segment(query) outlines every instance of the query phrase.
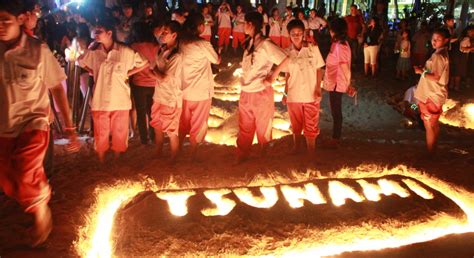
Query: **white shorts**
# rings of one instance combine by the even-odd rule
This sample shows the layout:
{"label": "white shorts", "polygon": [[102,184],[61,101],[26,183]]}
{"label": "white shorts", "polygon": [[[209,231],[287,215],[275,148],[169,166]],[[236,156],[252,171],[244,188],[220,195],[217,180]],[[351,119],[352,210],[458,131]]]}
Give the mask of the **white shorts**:
{"label": "white shorts", "polygon": [[375,65],[377,62],[377,56],[379,48],[379,46],[366,46],[368,47],[364,47],[364,63],[367,64]]}

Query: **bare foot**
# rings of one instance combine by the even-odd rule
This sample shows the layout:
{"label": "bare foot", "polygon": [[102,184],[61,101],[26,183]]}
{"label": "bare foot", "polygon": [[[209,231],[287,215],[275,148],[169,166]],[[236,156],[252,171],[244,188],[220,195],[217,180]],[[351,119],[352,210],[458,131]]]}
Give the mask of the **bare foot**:
{"label": "bare foot", "polygon": [[31,245],[32,247],[36,247],[45,242],[50,234],[53,226],[52,220],[51,211],[48,205],[44,204],[39,207],[33,214],[34,216],[35,224],[32,230],[32,234],[31,236],[32,240]]}

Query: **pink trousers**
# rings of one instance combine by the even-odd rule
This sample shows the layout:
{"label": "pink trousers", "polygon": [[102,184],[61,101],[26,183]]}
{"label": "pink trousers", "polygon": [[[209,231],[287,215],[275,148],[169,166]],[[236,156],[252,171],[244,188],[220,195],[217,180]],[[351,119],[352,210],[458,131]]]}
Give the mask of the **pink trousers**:
{"label": "pink trousers", "polygon": [[296,103],[298,102],[291,103],[287,103],[293,134],[299,135],[304,130],[304,136],[313,138],[319,135],[319,127],[318,129],[319,122],[319,118],[320,104],[318,100],[317,102],[305,103]]}
{"label": "pink trousers", "polygon": [[426,121],[433,125],[437,124],[440,117],[443,111],[441,106],[435,104],[432,100],[428,98],[426,102],[427,103],[422,102],[418,102],[419,109],[421,114],[420,115],[422,120]]}
{"label": "pink trousers", "polygon": [[110,145],[109,138],[111,134],[112,142],[110,149],[111,149],[115,152],[125,152],[128,146],[129,121],[130,119],[129,115],[130,111],[128,110],[118,110],[114,111],[92,111],[92,115],[94,123],[94,134],[95,148],[97,152],[104,152],[108,150]]}
{"label": "pink trousers", "polygon": [[274,105],[274,92],[272,87],[268,87],[262,91],[249,93],[243,91],[240,93],[239,108],[239,131],[237,139],[237,150],[239,156],[248,156],[250,153],[251,146],[253,142],[254,134],[256,133],[258,141],[261,145],[268,142],[272,139],[272,122],[275,108]]}
{"label": "pink trousers", "polygon": [[190,134],[190,143],[201,143],[204,139],[206,135],[208,126],[207,124],[210,111],[211,107],[212,100],[210,98],[209,100],[197,101],[193,101],[183,100],[183,103],[181,117],[179,125],[179,133],[183,135]]}
{"label": "pink trousers", "polygon": [[152,108],[151,115],[152,119],[150,123],[152,127],[165,133],[178,136],[180,118],[182,110],[181,108],[173,107],[154,102]]}
{"label": "pink trousers", "polygon": [[35,131],[24,132],[14,138],[0,137],[0,186],[3,190],[5,194],[17,200],[26,212],[35,212],[37,207],[48,202],[51,195],[51,189],[49,185],[44,171],[43,160],[48,146],[49,138],[49,131],[33,130]]}

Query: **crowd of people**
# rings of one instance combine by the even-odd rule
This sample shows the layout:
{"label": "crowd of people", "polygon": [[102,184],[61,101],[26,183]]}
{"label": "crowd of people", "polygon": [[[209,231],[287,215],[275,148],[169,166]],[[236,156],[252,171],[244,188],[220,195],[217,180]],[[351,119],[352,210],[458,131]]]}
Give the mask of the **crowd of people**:
{"label": "crowd of people", "polygon": [[[62,83],[67,77],[53,52],[66,53],[66,62],[76,62],[93,81],[93,95],[89,104],[93,123],[94,146],[100,162],[104,162],[107,151],[112,150],[117,158],[128,149],[130,112],[135,107],[141,144],[155,142],[160,156],[166,135],[170,140],[170,159],[174,163],[187,134],[190,142],[190,156],[195,159],[199,144],[204,141],[214,90],[213,70],[210,64],[220,64],[223,54],[229,54],[228,48],[232,36],[232,49],[242,51],[239,107],[239,131],[237,141],[236,162],[240,163],[249,158],[254,135],[258,139],[261,155],[265,155],[268,142],[272,139],[272,121],[275,107],[272,84],[281,73],[285,73],[286,81],[283,103],[287,105],[294,141],[294,153],[306,142],[307,152],[313,155],[319,133],[319,117],[322,88],[328,92],[333,124],[332,140],[326,144],[330,147],[338,147],[342,132],[342,98],[344,94],[355,95],[351,78],[352,68],[360,52],[364,53],[364,71],[367,76],[376,76],[380,49],[387,34],[386,27],[377,16],[371,17],[366,24],[356,5],[351,6],[351,13],[345,18],[334,17],[327,20],[314,10],[310,10],[308,19],[303,9],[286,8],[283,17],[275,7],[268,16],[260,4],[253,10],[246,10],[241,6],[232,6],[224,0],[215,11],[213,5],[204,5],[198,10],[176,10],[156,15],[153,6],[143,5],[138,17],[132,5],[127,4],[100,12],[82,13],[71,7],[66,16],[63,11],[38,21],[41,11],[35,1],[0,0],[0,70],[3,74],[0,80],[0,119],[0,183],[4,192],[17,200],[29,212],[35,215],[34,245],[44,242],[51,229],[51,214],[47,204],[51,193],[42,164],[48,145],[51,112],[48,89],[52,95],[66,125],[66,131],[71,141],[69,151],[77,151],[79,146]],[[467,63],[474,49],[474,31],[472,26],[467,27],[461,38],[453,35],[452,16],[446,15],[444,28],[437,28],[430,32],[423,21],[413,36],[401,21],[394,50],[399,53],[396,75],[405,79],[411,71],[421,75],[414,93],[426,131],[427,149],[434,152],[439,132],[438,120],[447,97],[449,81],[452,76],[454,88],[458,90],[460,78],[466,75]],[[327,55],[322,55],[317,41],[327,33],[332,40]],[[56,29],[62,23],[64,31]],[[449,61],[454,58],[463,62]],[[455,73],[449,72],[455,66]]]}

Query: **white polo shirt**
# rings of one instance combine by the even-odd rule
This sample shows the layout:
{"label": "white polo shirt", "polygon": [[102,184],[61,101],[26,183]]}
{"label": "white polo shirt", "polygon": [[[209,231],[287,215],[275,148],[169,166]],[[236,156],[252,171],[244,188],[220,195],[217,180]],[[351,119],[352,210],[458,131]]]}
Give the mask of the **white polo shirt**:
{"label": "white polo shirt", "polygon": [[287,26],[289,22],[295,19],[293,15],[291,18],[286,17],[283,21],[282,23],[281,32],[281,36],[284,37],[289,37],[289,33],[287,29]]}
{"label": "white polo shirt", "polygon": [[203,33],[200,34],[200,36],[208,36],[212,35],[211,26],[210,22],[211,24],[213,21],[213,19],[211,15],[210,14],[206,14],[205,16],[204,14],[204,19],[207,24],[205,24],[205,28],[203,32]]}
{"label": "white polo shirt", "polygon": [[182,108],[182,85],[181,81],[182,75],[182,57],[180,53],[175,53],[175,49],[163,49],[159,51],[156,61],[156,67],[162,72],[166,74],[166,78],[162,81],[156,84],[153,98],[155,102],[172,107]]}
{"label": "white polo shirt", "polygon": [[230,13],[229,11],[225,12],[221,12],[219,8],[218,13],[218,28],[230,28],[232,27],[231,22],[231,18]]}
{"label": "white polo shirt", "polygon": [[245,14],[243,13],[239,13],[241,14],[236,14],[233,20],[234,23],[233,32],[241,33],[245,33],[244,32]]}
{"label": "white polo shirt", "polygon": [[130,110],[132,106],[130,94],[130,87],[128,81],[128,72],[136,67],[141,67],[149,62],[145,58],[125,45],[114,43],[113,48],[107,53],[102,45],[96,50],[87,50],[79,59],[80,66],[84,67],[86,66],[92,69],[96,85],[94,90],[91,107],[91,111],[103,111]]}
{"label": "white polo shirt", "polygon": [[323,19],[319,17],[315,17],[315,18],[310,17],[308,20],[309,29],[312,30],[319,30],[321,26],[326,26],[327,24],[327,22]]}
{"label": "white polo shirt", "polygon": [[182,77],[183,99],[191,101],[201,101],[211,99],[214,93],[214,80],[211,68],[211,63],[218,64],[218,56],[210,42],[202,39],[194,42],[180,45],[180,52],[182,55],[183,70]]}
{"label": "white polo shirt", "polygon": [[275,19],[272,16],[269,20],[270,22],[270,26],[269,37],[280,37],[281,33],[281,30],[280,21]]}
{"label": "white polo shirt", "polygon": [[420,77],[415,93],[415,98],[420,101],[426,103],[428,98],[432,100],[436,105],[442,106],[445,102],[447,98],[448,94],[447,87],[449,79],[449,61],[447,48],[437,49],[432,55],[429,60],[426,61],[425,68],[430,72],[441,77],[438,81],[433,81],[424,77]]}
{"label": "white polo shirt", "polygon": [[0,137],[16,137],[24,131],[39,130],[48,130],[50,124],[52,120],[50,103],[48,93],[48,89],[56,86],[66,79],[65,73],[47,46],[37,39],[30,37],[23,33],[18,44],[15,48],[8,50],[4,44],[0,42],[0,133]]}
{"label": "white polo shirt", "polygon": [[316,85],[317,81],[317,69],[324,67],[325,63],[318,46],[310,44],[307,46],[302,47],[299,51],[292,45],[288,48],[289,57],[288,70],[289,76],[287,84],[288,84],[288,95],[287,102],[307,103],[316,101],[315,95],[316,87],[320,87],[320,85]]}
{"label": "white polo shirt", "polygon": [[[242,63],[241,90],[245,92],[256,92],[264,90],[266,86],[263,82],[270,73],[273,65],[275,64],[279,64],[285,59],[287,55],[281,48],[277,46],[269,39],[258,38],[253,53],[249,53],[248,48],[244,52]],[[254,44],[251,40],[250,45]]]}

